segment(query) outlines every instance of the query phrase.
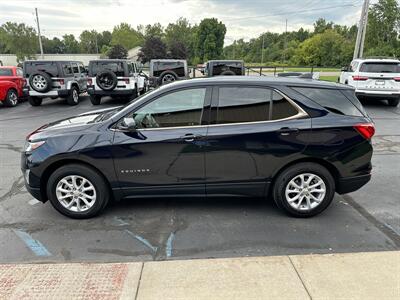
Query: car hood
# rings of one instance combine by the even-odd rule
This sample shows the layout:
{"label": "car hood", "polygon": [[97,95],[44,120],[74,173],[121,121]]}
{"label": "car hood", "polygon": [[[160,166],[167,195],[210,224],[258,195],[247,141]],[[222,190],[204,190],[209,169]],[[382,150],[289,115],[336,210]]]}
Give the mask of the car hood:
{"label": "car hood", "polygon": [[49,123],[44,125],[33,132],[28,136],[28,140],[35,140],[44,139],[50,136],[63,134],[65,133],[72,134],[76,132],[81,134],[83,130],[87,130],[93,126],[97,126],[104,121],[104,117],[106,113],[111,112],[119,108],[119,107],[97,110],[85,113],[79,115],[64,119]]}

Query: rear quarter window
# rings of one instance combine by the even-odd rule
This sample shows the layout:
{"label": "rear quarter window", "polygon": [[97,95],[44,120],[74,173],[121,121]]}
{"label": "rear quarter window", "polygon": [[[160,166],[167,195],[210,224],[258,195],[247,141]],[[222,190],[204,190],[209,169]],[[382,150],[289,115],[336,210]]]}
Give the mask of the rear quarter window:
{"label": "rear quarter window", "polygon": [[299,87],[293,87],[291,88],[317,103],[329,111],[336,114],[352,116],[363,116],[360,110],[353,103],[353,101],[349,100],[340,90],[334,89],[317,88]]}

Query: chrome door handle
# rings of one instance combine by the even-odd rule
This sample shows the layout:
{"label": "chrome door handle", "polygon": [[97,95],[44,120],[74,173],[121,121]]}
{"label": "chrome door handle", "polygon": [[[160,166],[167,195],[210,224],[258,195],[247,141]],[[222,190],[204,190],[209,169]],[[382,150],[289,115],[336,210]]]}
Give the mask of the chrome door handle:
{"label": "chrome door handle", "polygon": [[179,137],[182,139],[187,142],[192,142],[196,139],[200,138],[201,136],[202,135],[188,134],[184,134],[186,135]]}
{"label": "chrome door handle", "polygon": [[283,127],[278,130],[278,133],[280,133],[280,135],[286,136],[292,133],[298,133],[299,131],[299,129],[297,128]]}

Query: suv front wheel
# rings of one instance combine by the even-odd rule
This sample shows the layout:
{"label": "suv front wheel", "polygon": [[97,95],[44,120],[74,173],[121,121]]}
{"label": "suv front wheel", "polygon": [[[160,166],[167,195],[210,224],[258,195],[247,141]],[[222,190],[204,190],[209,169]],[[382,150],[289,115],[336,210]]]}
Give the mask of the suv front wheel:
{"label": "suv front wheel", "polygon": [[79,92],[77,87],[73,86],[71,89],[69,94],[67,98],[67,103],[72,106],[75,105],[77,105],[79,102]]}
{"label": "suv front wheel", "polygon": [[291,166],[282,172],[276,179],[273,189],[273,194],[274,200],[278,207],[283,210],[289,215],[297,217],[312,217],[322,212],[329,206],[333,199],[335,191],[335,183],[333,178],[329,171],[324,167],[315,163],[300,163]]}

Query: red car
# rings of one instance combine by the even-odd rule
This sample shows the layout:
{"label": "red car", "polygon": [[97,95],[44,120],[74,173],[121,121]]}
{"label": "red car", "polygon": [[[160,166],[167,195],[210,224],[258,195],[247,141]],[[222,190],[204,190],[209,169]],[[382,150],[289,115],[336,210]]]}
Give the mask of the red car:
{"label": "red car", "polygon": [[22,69],[18,67],[8,66],[0,66],[0,100],[4,105],[12,107],[18,105],[18,99],[23,97],[23,88],[27,82],[23,77],[23,73]]}

